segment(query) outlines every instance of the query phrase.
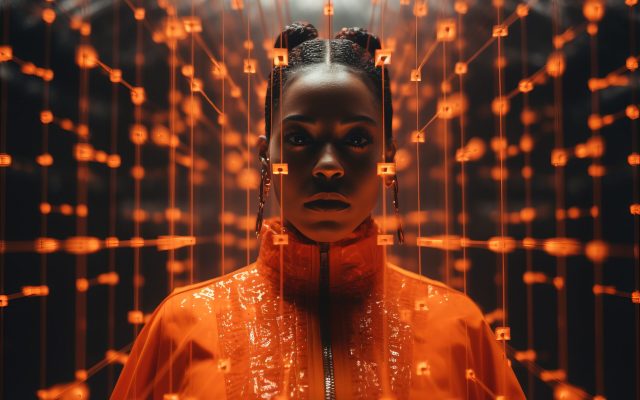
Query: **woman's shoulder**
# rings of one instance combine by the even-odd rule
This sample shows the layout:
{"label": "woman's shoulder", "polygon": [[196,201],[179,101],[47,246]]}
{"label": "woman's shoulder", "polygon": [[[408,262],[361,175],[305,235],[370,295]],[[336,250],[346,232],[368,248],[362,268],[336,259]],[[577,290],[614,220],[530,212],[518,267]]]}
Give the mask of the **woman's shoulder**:
{"label": "woman's shoulder", "polygon": [[177,323],[181,325],[201,321],[208,318],[215,318],[215,310],[228,306],[229,290],[232,287],[256,274],[255,263],[254,263],[217,277],[192,284],[175,288],[158,306],[154,314],[160,314],[164,322]]}
{"label": "woman's shoulder", "polygon": [[434,316],[438,315],[449,319],[458,320],[463,319],[467,322],[478,324],[484,321],[483,313],[475,302],[465,294],[437,280],[412,272],[392,263],[388,263],[389,269],[398,285],[405,288],[403,291],[408,299],[405,300],[413,303],[415,311],[423,310]]}

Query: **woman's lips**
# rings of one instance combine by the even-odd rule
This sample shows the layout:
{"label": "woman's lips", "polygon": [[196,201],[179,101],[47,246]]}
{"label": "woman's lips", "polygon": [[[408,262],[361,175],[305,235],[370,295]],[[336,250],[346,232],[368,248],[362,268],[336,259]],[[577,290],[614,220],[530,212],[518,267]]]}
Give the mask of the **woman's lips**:
{"label": "woman's lips", "polygon": [[316,211],[340,211],[349,208],[350,206],[349,204],[343,201],[339,200],[325,199],[327,200],[315,200],[304,203],[304,206],[309,209]]}
{"label": "woman's lips", "polygon": [[350,207],[350,204],[345,196],[337,192],[320,192],[308,198],[304,204],[305,208],[315,211],[341,211]]}

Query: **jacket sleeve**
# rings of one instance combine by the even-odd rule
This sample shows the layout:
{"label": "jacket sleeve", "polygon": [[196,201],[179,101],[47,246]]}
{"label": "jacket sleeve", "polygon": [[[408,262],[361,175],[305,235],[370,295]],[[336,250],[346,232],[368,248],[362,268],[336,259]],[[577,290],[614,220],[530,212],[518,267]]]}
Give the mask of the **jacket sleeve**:
{"label": "jacket sleeve", "polygon": [[217,347],[217,329],[214,317],[201,318],[197,304],[189,303],[189,297],[172,295],[156,309],[136,340],[111,396],[111,400],[148,399],[163,400],[165,394],[177,394],[182,398],[201,398],[205,392],[208,398],[225,399],[225,377],[218,366]]}
{"label": "jacket sleeve", "polygon": [[525,399],[522,389],[511,367],[503,347],[504,342],[496,340],[494,332],[486,322],[477,306],[472,304],[474,310],[467,320],[467,324],[469,347],[471,349],[470,360],[471,371],[466,371],[466,377],[476,388],[476,393],[484,393],[479,398],[494,398],[501,395],[506,399],[513,400]]}

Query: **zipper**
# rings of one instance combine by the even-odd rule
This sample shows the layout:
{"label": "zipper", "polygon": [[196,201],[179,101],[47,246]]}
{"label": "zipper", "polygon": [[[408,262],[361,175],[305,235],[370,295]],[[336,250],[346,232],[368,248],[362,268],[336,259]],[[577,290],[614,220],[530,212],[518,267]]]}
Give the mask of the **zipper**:
{"label": "zipper", "polygon": [[329,243],[320,243],[320,266],[319,289],[319,312],[320,332],[322,348],[322,360],[324,376],[324,396],[325,400],[336,400],[333,355],[331,344],[330,298],[329,285]]}

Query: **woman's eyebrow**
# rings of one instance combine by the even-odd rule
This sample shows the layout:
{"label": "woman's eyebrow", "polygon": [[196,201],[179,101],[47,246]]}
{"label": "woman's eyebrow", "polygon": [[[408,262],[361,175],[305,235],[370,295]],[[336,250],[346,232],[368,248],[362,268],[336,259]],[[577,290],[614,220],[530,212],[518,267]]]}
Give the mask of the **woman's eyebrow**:
{"label": "woman's eyebrow", "polygon": [[[317,123],[317,119],[313,117],[308,115],[297,114],[293,114],[287,116],[283,118],[283,122],[290,122],[288,121],[313,124]],[[357,115],[345,118],[340,121],[340,124],[348,124],[362,122],[369,124],[376,125],[376,121],[372,118],[368,116],[364,115]]]}
{"label": "woman's eyebrow", "polygon": [[283,122],[289,121],[307,123],[313,124],[317,122],[317,120],[311,116],[305,115],[295,114],[291,114],[293,115],[289,115],[284,118],[283,117]]}
{"label": "woman's eyebrow", "polygon": [[376,125],[376,121],[372,118],[365,115],[358,115],[356,116],[348,117],[340,121],[341,124],[348,124],[362,122],[374,125]]}

